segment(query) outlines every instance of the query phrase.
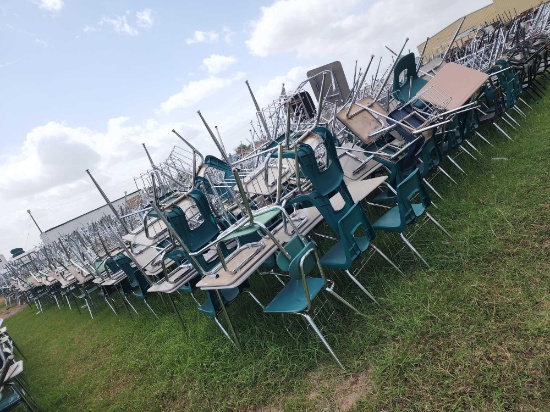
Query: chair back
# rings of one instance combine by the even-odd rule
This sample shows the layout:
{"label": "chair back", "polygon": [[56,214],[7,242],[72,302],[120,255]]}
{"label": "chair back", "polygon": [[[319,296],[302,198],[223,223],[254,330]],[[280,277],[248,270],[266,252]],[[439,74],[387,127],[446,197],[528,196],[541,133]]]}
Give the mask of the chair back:
{"label": "chair back", "polygon": [[[410,53],[406,55],[401,57],[396,64],[394,69],[393,90],[395,92],[399,90],[403,86],[408,85],[412,78],[413,80],[418,78],[416,67],[415,57],[414,53]],[[403,82],[400,81],[401,76],[405,71]]]}
{"label": "chair back", "polygon": [[193,201],[198,213],[193,216],[194,222],[192,225],[185,213],[179,206],[175,205],[165,214],[169,222],[191,252],[195,252],[199,250],[216,238],[219,233],[219,229],[216,222],[207,200],[206,195],[198,190],[194,189],[186,195]]}
{"label": "chair back", "polygon": [[344,172],[340,163],[336,149],[336,140],[328,129],[321,127],[316,127],[313,132],[322,138],[324,144],[317,146],[320,148],[324,146],[326,152],[324,162],[322,158],[323,165],[319,164],[315,151],[308,144],[300,144],[298,150],[298,159],[301,171],[311,182],[314,189],[318,191],[321,195],[325,196],[337,189],[339,185],[343,182]]}
{"label": "chair back", "polygon": [[397,186],[397,191],[398,205],[400,214],[401,224],[403,230],[410,224],[415,222],[418,216],[414,210],[411,200],[417,194],[419,195],[422,205],[427,208],[431,202],[428,193],[422,184],[419,170],[417,168]]}
{"label": "chair back", "polygon": [[[375,232],[367,218],[359,202],[358,202],[349,210],[339,222],[340,241],[344,243],[344,251],[346,259],[346,263],[350,266],[353,261],[365,250],[367,249],[371,241],[375,236]],[[361,228],[361,234],[357,233]]]}
{"label": "chair back", "polygon": [[[300,237],[296,236],[283,247],[291,258],[290,259],[282,253],[278,253],[276,260],[279,267],[282,270],[289,273],[289,276],[293,279],[301,279],[302,275],[301,274],[303,269],[304,275],[309,274],[317,265],[315,254],[309,251],[316,249],[315,248],[314,242],[304,243]],[[302,259],[307,253],[307,255],[302,261]]]}

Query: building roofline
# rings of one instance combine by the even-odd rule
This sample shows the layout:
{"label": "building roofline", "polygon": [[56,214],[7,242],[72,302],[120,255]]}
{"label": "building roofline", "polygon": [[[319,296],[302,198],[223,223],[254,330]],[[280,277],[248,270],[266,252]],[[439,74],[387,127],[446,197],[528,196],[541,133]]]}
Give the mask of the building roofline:
{"label": "building roofline", "polygon": [[[79,219],[84,216],[100,209],[106,206],[108,204],[104,204],[104,205],[98,207],[80,215],[72,219],[71,219],[44,231],[45,234],[54,230],[66,224],[74,221]],[[132,192],[114,200],[110,202],[113,203],[121,200],[128,196],[134,195],[140,192],[140,190],[135,190],[137,191]]]}

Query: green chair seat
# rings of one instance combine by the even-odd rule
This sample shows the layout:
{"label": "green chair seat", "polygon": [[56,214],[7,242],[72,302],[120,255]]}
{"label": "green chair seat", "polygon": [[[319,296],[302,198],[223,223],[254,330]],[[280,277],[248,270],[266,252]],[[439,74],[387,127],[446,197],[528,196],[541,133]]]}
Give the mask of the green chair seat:
{"label": "green chair seat", "polygon": [[[348,260],[346,257],[345,245],[343,241],[338,241],[320,260],[321,266],[342,269],[349,269],[349,264]],[[370,238],[364,236],[359,237],[354,237],[354,241],[356,242],[359,249],[363,251],[369,247],[370,243]]]}
{"label": "green chair seat", "polygon": [[[371,226],[376,230],[381,230],[393,232],[402,232],[406,228],[406,224],[403,224],[400,213],[399,206],[396,206],[389,210]],[[416,217],[420,217],[425,211],[425,206],[422,204],[411,204],[412,209]]]}
{"label": "green chair seat", "polygon": [[10,388],[8,389],[12,392],[8,394],[7,395],[3,393],[1,395],[2,397],[0,401],[0,411],[8,411],[12,409],[22,401],[22,400],[19,394],[14,391],[14,390]]}
{"label": "green chair seat", "polygon": [[[265,307],[264,312],[269,313],[296,313],[306,309],[308,307],[308,303],[303,284],[302,279],[291,279],[285,286],[269,304]],[[313,278],[305,277],[310,297],[312,301],[324,287],[324,279],[320,278]]]}

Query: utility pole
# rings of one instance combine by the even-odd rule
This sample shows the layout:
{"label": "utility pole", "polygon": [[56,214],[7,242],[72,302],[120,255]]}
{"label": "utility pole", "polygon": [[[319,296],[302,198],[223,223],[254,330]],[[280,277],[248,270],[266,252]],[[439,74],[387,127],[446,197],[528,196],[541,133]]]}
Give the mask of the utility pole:
{"label": "utility pole", "polygon": [[31,218],[34,223],[40,232],[40,234],[43,234],[43,232],[32,215],[30,209],[27,210],[27,211]]}

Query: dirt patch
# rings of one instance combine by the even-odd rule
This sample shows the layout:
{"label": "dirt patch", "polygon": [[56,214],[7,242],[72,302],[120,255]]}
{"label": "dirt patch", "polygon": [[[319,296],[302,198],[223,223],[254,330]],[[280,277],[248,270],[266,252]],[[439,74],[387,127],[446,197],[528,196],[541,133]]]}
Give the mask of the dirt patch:
{"label": "dirt patch", "polygon": [[13,305],[8,308],[6,307],[6,303],[4,298],[0,298],[0,318],[5,319],[7,319],[14,315],[18,313],[27,307],[27,305],[16,305],[18,304]]}

